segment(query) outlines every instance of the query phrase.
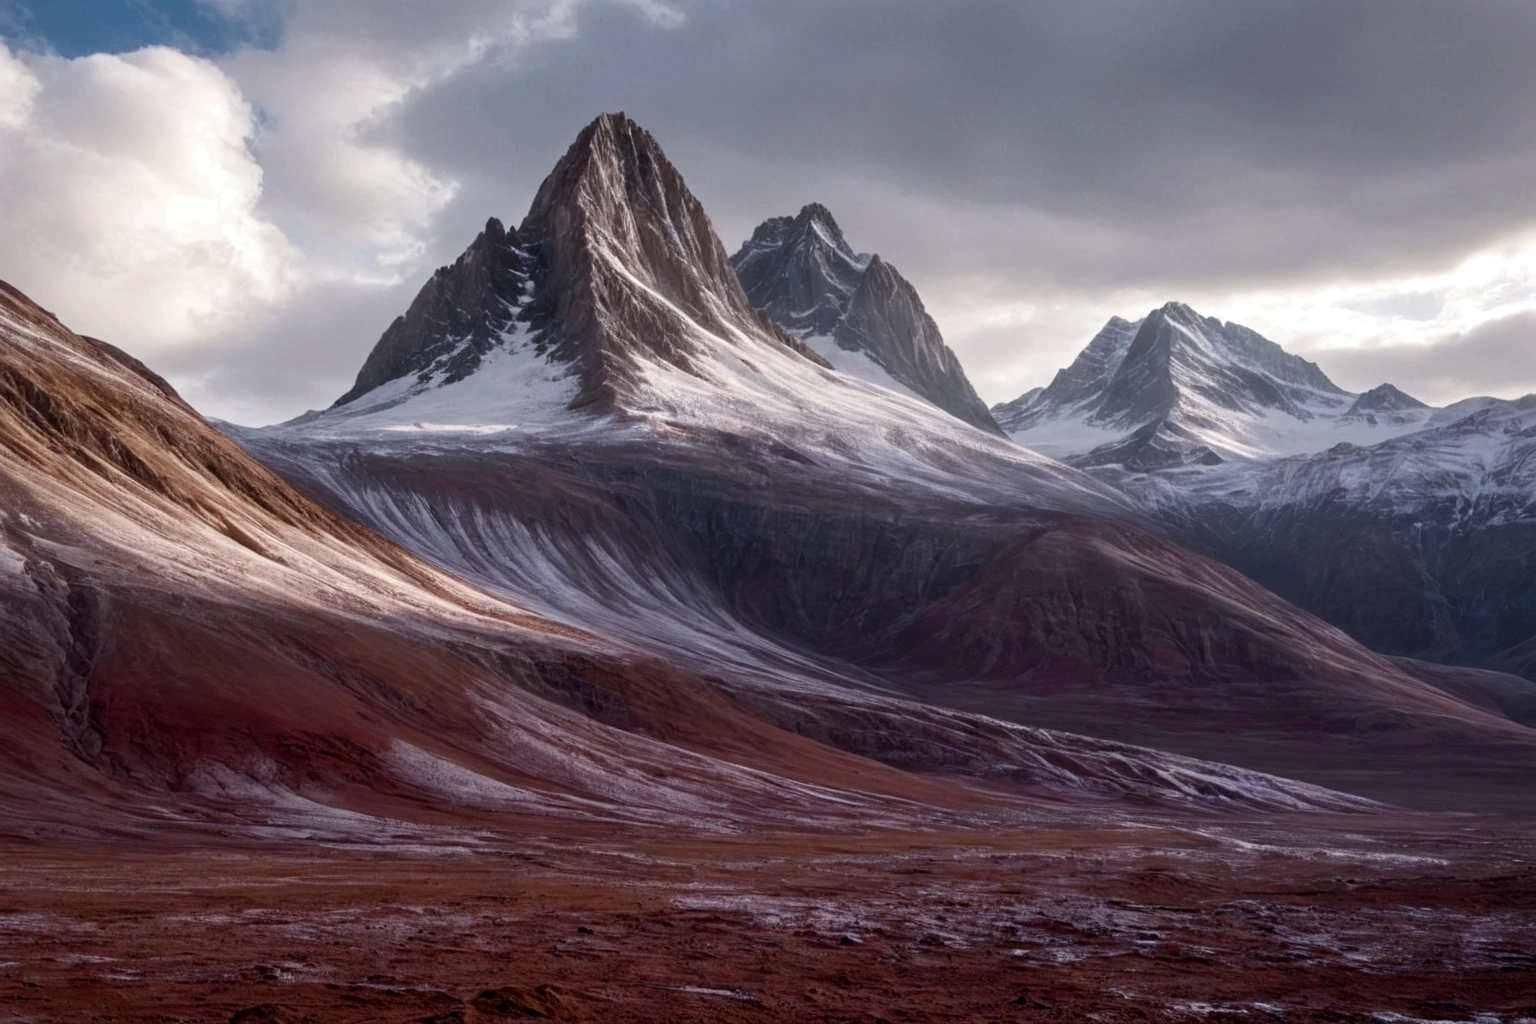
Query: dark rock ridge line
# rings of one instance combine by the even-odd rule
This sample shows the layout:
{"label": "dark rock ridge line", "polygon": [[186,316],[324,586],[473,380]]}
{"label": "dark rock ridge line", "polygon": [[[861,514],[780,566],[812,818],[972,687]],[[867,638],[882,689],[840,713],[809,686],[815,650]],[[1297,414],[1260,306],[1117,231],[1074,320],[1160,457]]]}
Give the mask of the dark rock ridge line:
{"label": "dark rock ridge line", "polygon": [[968,380],[958,359],[944,342],[936,324],[927,313],[914,287],[880,256],[854,253],[829,210],[814,202],[794,216],[775,217],[763,222],[731,259],[753,306],[768,313],[782,328],[801,338],[828,337],[842,350],[862,353],[892,378],[951,415],[988,432],[1002,432]]}

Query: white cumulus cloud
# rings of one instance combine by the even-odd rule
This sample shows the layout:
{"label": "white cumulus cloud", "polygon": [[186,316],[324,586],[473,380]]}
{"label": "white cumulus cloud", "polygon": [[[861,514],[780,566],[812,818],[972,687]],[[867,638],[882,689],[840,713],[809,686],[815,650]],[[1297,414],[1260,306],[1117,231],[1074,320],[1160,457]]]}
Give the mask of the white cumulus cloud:
{"label": "white cumulus cloud", "polygon": [[152,353],[221,331],[261,304],[276,302],[291,290],[299,256],[280,231],[259,213],[263,172],[247,145],[255,128],[250,107],[233,81],[210,62],[161,46],[122,55],[97,54],[76,59],[37,55],[17,56],[0,44],[0,199],[8,229],[0,235],[0,266],[8,279],[45,305],[67,314],[71,326]]}

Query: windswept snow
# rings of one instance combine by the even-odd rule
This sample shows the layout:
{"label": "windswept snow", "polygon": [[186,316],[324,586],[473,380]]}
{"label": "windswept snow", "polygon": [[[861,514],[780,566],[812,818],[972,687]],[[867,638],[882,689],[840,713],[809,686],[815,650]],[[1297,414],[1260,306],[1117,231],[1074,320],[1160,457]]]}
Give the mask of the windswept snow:
{"label": "windswept snow", "polygon": [[20,575],[24,569],[25,561],[22,556],[6,545],[3,540],[0,540],[0,575]]}
{"label": "windswept snow", "polygon": [[568,426],[580,417],[567,410],[578,390],[571,367],[549,361],[539,353],[523,324],[503,335],[498,347],[484,358],[476,372],[454,382],[443,381],[441,372],[423,381],[412,375],[391,381],[347,405],[308,419],[307,430],[315,437],[359,436],[375,432],[400,435],[431,434],[490,435],[519,432],[535,433]]}
{"label": "windswept snow", "polygon": [[840,372],[920,402],[927,401],[907,386],[896,380],[865,351],[844,349],[833,338],[823,335],[809,335],[802,339],[810,348],[829,362]]}

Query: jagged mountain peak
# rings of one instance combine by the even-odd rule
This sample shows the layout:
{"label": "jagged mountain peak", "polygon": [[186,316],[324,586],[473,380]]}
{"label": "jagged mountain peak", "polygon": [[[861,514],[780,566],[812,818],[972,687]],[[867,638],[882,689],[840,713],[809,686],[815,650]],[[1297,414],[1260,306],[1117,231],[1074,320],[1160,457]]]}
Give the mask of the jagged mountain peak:
{"label": "jagged mountain peak", "polygon": [[[1385,391],[1357,411],[1349,406],[1357,397],[1337,385],[1315,364],[1240,324],[1204,316],[1184,302],[1162,304],[1135,323],[1114,316],[1068,368],[1061,370],[1049,386],[993,410],[1008,432],[1022,443],[1083,466],[1116,466],[1146,470],[1323,449],[1343,439],[1336,427],[1348,421],[1373,429],[1384,424],[1368,407],[1376,401],[1390,405],[1397,400]],[[1404,404],[1387,415],[1393,426],[1404,426],[1423,409]]]}
{"label": "jagged mountain peak", "polygon": [[645,374],[645,364],[660,362],[697,376],[718,344],[732,345],[745,336],[760,338],[818,363],[822,361],[752,308],[707,214],[651,134],[621,113],[602,115],[584,129],[541,186],[518,233],[539,251],[538,287],[550,296],[542,311],[552,322],[550,335],[556,357],[577,363],[581,386],[573,405],[612,409],[637,388]]}
{"label": "jagged mountain peak", "polygon": [[867,256],[861,257],[852,250],[830,209],[818,202],[811,202],[802,207],[798,214],[772,217],[759,224],[748,243],[748,247],[779,248],[787,245],[797,249],[818,246],[832,249],[851,259],[868,260]]}
{"label": "jagged mountain peak", "polygon": [[[554,249],[550,263],[559,264],[569,243],[613,258],[628,259],[629,270],[664,280],[670,272],[679,279],[665,282],[690,292],[706,285],[719,290],[716,300],[730,306],[739,298],[728,256],[701,205],[651,134],[622,113],[604,113],[585,127],[541,185],[518,233]],[[739,311],[750,314],[750,306],[741,301]],[[560,268],[575,273],[579,268]]]}
{"label": "jagged mountain peak", "polygon": [[855,253],[828,208],[815,202],[807,204],[794,216],[780,216],[764,221],[731,259],[751,303],[844,371],[914,395],[980,429],[1002,433],[974,390],[912,285],[889,263],[876,255]]}
{"label": "jagged mountain peak", "polygon": [[752,306],[768,313],[779,325],[801,337],[832,334],[870,262],[870,255],[854,253],[829,209],[815,202],[805,205],[797,215],[774,217],[764,221],[731,259]]}
{"label": "jagged mountain peak", "polygon": [[1185,303],[1174,301],[1151,312],[1140,323],[1138,336],[1126,356],[1127,362],[1148,353],[1160,359],[1184,358],[1205,363],[1225,362],[1245,365],[1286,383],[1339,395],[1348,394],[1327,377],[1315,363],[1288,352],[1281,346],[1243,325],[1202,315]]}
{"label": "jagged mountain peak", "polygon": [[826,367],[826,362],[753,308],[705,211],[652,135],[622,113],[607,113],[587,125],[545,178],[521,224],[510,230],[493,218],[457,262],[436,272],[371,353],[353,388],[337,404],[353,414],[395,405],[424,390],[459,382],[493,364],[500,381],[479,388],[477,413],[514,416],[554,414],[565,408],[605,411],[632,405],[652,369],[662,365],[701,378],[726,351],[765,345],[783,355]]}

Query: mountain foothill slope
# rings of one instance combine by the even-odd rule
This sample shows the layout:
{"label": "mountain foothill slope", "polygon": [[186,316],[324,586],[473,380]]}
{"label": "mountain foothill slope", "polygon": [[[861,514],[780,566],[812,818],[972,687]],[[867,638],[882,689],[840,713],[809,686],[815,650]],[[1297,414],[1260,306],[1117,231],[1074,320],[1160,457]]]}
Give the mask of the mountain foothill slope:
{"label": "mountain foothill slope", "polygon": [[201,835],[210,840],[382,843],[429,841],[448,832],[466,842],[495,829],[642,828],[733,830],[746,826],[837,829],[1030,820],[1044,809],[1135,802],[1194,808],[1363,809],[1362,801],[1301,784],[1110,742],[1020,727],[883,695],[823,687],[804,663],[781,666],[775,692],[735,690],[679,658],[663,658],[594,617],[587,628],[436,568],[362,525],[306,498],[201,419],[159,377],[111,346],[75,335],[17,292],[0,287],[0,634],[0,829],[32,837]]}

